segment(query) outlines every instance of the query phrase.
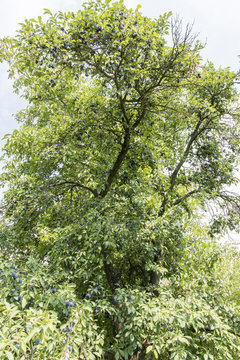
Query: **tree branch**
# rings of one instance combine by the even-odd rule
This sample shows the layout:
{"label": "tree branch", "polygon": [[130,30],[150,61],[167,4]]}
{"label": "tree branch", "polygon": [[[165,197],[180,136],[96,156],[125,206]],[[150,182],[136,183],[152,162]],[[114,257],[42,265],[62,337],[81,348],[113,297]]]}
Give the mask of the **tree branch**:
{"label": "tree branch", "polygon": [[104,197],[106,196],[108,192],[121,165],[128,151],[130,142],[130,133],[129,129],[126,129],[125,134],[124,140],[121,146],[121,151],[120,151],[116,160],[111,170],[110,170],[108,178],[103,190],[99,193],[99,196]]}
{"label": "tree branch", "polygon": [[198,190],[200,189],[196,189],[194,190],[193,190],[186,194],[182,197],[174,202],[173,205],[174,206],[178,205],[179,204],[183,201],[185,200],[192,195],[200,191]]}
{"label": "tree branch", "polygon": [[58,186],[69,185],[72,187],[79,187],[89,191],[96,197],[98,196],[97,190],[84,185],[74,181],[70,181],[66,180],[67,181],[64,181],[57,183],[50,184],[44,187],[44,188],[48,187],[46,188]]}
{"label": "tree branch", "polygon": [[206,130],[209,124],[212,120],[212,118],[210,118],[202,128],[200,128],[202,123],[203,123],[204,119],[200,117],[200,118],[194,130],[191,135],[184,152],[180,160],[177,164],[171,176],[170,181],[170,186],[169,191],[164,198],[159,211],[158,215],[161,216],[164,214],[166,207],[167,202],[169,197],[169,193],[171,193],[175,185],[178,174],[181,168],[185,162],[189,154],[191,147],[194,142],[202,132]]}

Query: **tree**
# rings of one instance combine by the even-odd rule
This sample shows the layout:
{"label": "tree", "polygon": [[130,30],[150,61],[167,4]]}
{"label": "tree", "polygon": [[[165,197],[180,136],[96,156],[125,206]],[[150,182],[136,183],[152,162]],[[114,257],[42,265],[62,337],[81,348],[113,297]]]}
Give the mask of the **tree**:
{"label": "tree", "polygon": [[[203,359],[208,348],[209,358],[235,358],[238,345],[233,345],[237,327],[211,307],[212,296],[218,299],[213,286],[223,295],[215,278],[211,278],[207,296],[193,293],[181,279],[187,270],[182,270],[190,240],[197,242],[196,225],[192,225],[191,217],[210,206],[214,211],[212,223],[208,231],[212,237],[226,228],[236,228],[239,218],[239,198],[225,189],[235,181],[233,172],[237,164],[239,151],[239,121],[237,105],[237,92],[234,86],[237,75],[228,69],[215,69],[212,63],[203,64],[200,55],[201,45],[194,37],[190,26],[183,32],[180,20],[170,21],[170,13],[151,20],[136,10],[128,10],[121,1],[112,4],[108,1],[89,1],[79,12],[66,14],[46,12],[47,19],[27,20],[22,24],[16,38],[1,40],[1,59],[8,61],[15,88],[28,102],[26,109],[19,111],[16,117],[22,126],[6,137],[4,171],[1,177],[2,184],[8,186],[2,203],[3,217],[1,232],[2,256],[5,257],[2,275],[4,288],[2,312],[14,314],[1,336],[5,339],[1,355],[10,359],[15,354],[22,359],[31,359],[34,353],[40,359],[48,357],[81,359],[113,358],[118,359],[177,359],[189,357]],[[21,287],[21,295],[15,282],[24,276],[26,281]],[[195,313],[195,319],[184,322],[184,314]],[[6,261],[9,256],[18,264],[7,267]],[[206,271],[198,285],[202,290]],[[18,338],[8,334],[10,330],[18,332]],[[166,39],[170,33],[172,37],[170,46]],[[29,322],[32,330],[26,335]],[[219,330],[213,332],[213,325]],[[210,268],[214,265],[214,255]]]}

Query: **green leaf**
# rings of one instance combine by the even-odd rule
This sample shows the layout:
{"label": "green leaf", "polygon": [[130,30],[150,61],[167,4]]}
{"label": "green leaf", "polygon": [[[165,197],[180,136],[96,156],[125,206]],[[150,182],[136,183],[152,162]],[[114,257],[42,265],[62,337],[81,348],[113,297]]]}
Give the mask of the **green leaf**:
{"label": "green leaf", "polygon": [[146,352],[147,354],[152,351],[153,347],[151,344],[150,347],[149,345],[146,349]]}
{"label": "green leaf", "polygon": [[28,300],[25,296],[24,298],[23,296],[21,304],[23,309],[26,307]]}
{"label": "green leaf", "polygon": [[48,14],[52,16],[52,12],[48,9],[44,8],[43,11],[44,9],[44,14]]}
{"label": "green leaf", "polygon": [[7,356],[8,360],[14,360],[14,357],[12,353],[6,350],[5,351],[5,355]]}

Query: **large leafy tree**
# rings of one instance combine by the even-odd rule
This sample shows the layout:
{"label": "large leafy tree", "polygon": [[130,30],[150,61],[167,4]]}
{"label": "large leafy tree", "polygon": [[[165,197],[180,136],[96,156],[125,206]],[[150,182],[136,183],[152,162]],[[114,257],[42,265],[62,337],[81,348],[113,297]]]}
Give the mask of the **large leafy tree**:
{"label": "large leafy tree", "polygon": [[[6,340],[3,355],[11,357],[11,346],[20,344],[20,351],[24,359],[32,358],[34,350],[30,345],[40,327],[45,330],[35,339],[35,348],[45,342],[38,354],[40,360],[47,357],[50,352],[60,359],[73,350],[64,340],[54,343],[52,334],[68,333],[68,340],[72,338],[74,352],[72,358],[90,359],[101,358],[160,358],[203,358],[206,349],[213,349],[211,355],[223,359],[236,352],[228,326],[224,323],[215,337],[207,337],[211,331],[210,321],[221,324],[221,319],[211,308],[208,300],[196,298],[190,290],[190,301],[178,300],[185,296],[180,281],[170,289],[163,284],[163,279],[170,282],[178,276],[186,250],[186,239],[198,239],[190,225],[192,215],[196,216],[200,209],[211,208],[212,218],[209,234],[213,236],[227,227],[235,228],[238,222],[239,198],[225,189],[235,181],[233,172],[237,164],[239,151],[239,119],[237,109],[237,94],[234,85],[237,75],[228,69],[215,69],[212,63],[203,64],[200,55],[201,46],[192,34],[189,26],[182,32],[180,20],[170,22],[168,13],[153,20],[144,16],[138,11],[128,10],[121,1],[110,5],[108,1],[90,1],[78,13],[53,14],[46,9],[46,19],[26,20],[21,26],[16,39],[2,39],[1,57],[9,63],[15,89],[27,100],[28,106],[15,115],[21,126],[6,138],[2,184],[8,186],[2,203],[3,215],[1,236],[3,257],[11,254],[20,265],[32,288],[22,286],[22,295],[5,290],[8,301],[4,308],[6,312],[18,301],[19,340]],[[19,329],[26,329],[27,320],[39,324],[25,339]],[[184,323],[181,312],[184,307],[185,314],[195,312],[195,320],[189,325]],[[3,274],[5,280],[12,276],[13,282],[18,280],[19,274],[6,267]],[[175,337],[171,337],[173,325],[163,328],[168,315],[172,323],[177,319]],[[224,337],[227,345],[214,350],[219,334]],[[42,306],[51,326],[41,325]],[[207,335],[202,334],[200,323],[205,321]],[[166,292],[172,299],[172,305],[166,306]],[[195,341],[192,345],[187,337],[195,333]],[[29,269],[35,266],[34,276],[30,275]],[[8,328],[2,336],[8,339]],[[166,308],[161,315],[160,307]],[[45,283],[41,280],[45,272]],[[174,352],[179,343],[181,348]]]}

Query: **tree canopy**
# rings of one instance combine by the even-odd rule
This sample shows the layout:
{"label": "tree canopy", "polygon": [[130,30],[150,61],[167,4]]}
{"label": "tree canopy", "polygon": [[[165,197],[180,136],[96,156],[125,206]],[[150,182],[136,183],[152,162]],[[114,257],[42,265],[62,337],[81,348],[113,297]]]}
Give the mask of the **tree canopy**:
{"label": "tree canopy", "polygon": [[[171,20],[171,13],[150,19],[137,10],[127,9],[122,2],[90,1],[76,13],[52,13],[46,8],[44,18],[26,20],[21,26],[16,37],[1,39],[1,60],[9,62],[9,74],[14,80],[14,90],[27,100],[28,105],[15,115],[21,127],[5,137],[4,162],[1,184],[7,187],[2,202],[1,243],[2,261],[0,304],[3,322],[0,335],[4,340],[0,347],[0,355],[5,359],[45,359],[50,357],[57,359],[235,359],[238,348],[238,332],[237,311],[220,305],[224,298],[221,282],[213,273],[218,251],[202,238],[213,237],[228,228],[236,230],[239,220],[239,197],[226,189],[236,181],[234,174],[240,153],[238,95],[235,86],[238,75],[229,69],[216,69],[212,63],[203,63],[200,53],[202,48],[188,25],[184,30],[179,19]],[[209,227],[199,225],[201,212],[210,209],[211,216]]]}

